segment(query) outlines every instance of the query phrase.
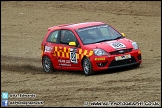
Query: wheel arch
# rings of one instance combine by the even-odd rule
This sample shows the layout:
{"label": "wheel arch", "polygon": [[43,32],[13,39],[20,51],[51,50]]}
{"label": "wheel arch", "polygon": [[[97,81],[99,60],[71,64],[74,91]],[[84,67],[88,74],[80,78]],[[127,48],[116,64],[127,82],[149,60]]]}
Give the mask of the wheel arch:
{"label": "wheel arch", "polygon": [[91,70],[90,74],[87,75],[93,75],[94,73],[93,69],[93,65],[91,61],[90,62],[90,57],[85,55],[84,55],[81,61],[82,69],[84,72],[83,65],[83,60],[86,58],[88,58],[91,66]]}
{"label": "wheel arch", "polygon": [[85,54],[81,60],[81,66],[83,63],[84,58],[88,57],[86,56]]}
{"label": "wheel arch", "polygon": [[55,68],[55,66],[53,62],[53,56],[48,54],[49,53],[44,53],[41,60],[43,66],[43,59],[45,56],[49,58],[51,60],[53,68]]}

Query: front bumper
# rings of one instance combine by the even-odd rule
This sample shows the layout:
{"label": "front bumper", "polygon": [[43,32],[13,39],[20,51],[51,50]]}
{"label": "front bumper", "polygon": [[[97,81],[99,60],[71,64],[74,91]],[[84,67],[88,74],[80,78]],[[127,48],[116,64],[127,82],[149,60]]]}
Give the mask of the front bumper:
{"label": "front bumper", "polygon": [[[90,58],[92,65],[94,71],[98,71],[110,69],[112,68],[116,68],[129,66],[139,64],[142,62],[142,59],[140,50],[135,50],[131,51],[132,52],[122,54],[110,55],[110,57],[106,56],[93,56]],[[115,57],[120,56],[126,55],[128,54],[132,55],[130,56],[132,57],[127,59],[121,60],[116,61],[115,58]]]}

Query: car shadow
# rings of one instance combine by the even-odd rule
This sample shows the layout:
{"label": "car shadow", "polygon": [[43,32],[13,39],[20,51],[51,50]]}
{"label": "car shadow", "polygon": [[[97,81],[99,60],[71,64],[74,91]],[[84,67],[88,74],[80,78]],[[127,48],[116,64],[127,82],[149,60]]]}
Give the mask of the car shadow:
{"label": "car shadow", "polygon": [[130,66],[128,67],[121,67],[117,68],[109,69],[102,71],[98,71],[93,75],[99,75],[106,74],[110,74],[119,73],[132,70],[138,68],[142,68],[140,67]]}
{"label": "car shadow", "polygon": [[[89,76],[101,75],[106,74],[111,74],[123,72],[132,70],[138,68],[142,68],[140,67],[128,66],[130,67],[123,67],[111,69],[109,69],[102,71],[98,71],[96,72],[92,75]],[[86,76],[84,77],[89,77],[83,73],[85,72],[81,71],[75,71],[71,70],[73,71],[66,70],[68,71],[64,70],[59,70],[53,73],[62,74],[75,75],[81,75],[81,76],[85,75]]]}

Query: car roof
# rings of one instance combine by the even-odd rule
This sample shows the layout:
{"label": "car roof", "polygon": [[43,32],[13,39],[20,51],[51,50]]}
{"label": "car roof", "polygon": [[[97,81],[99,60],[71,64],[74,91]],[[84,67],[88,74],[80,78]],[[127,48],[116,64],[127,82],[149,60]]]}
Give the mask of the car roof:
{"label": "car roof", "polygon": [[92,26],[98,25],[105,24],[104,22],[84,22],[82,23],[68,24],[64,24],[56,26],[50,27],[49,26],[48,30],[56,29],[67,28],[78,29],[87,27]]}

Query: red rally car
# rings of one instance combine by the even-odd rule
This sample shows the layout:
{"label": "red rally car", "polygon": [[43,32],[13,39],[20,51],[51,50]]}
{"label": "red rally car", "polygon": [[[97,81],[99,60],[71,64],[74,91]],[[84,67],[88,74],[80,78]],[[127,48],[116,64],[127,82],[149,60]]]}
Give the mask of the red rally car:
{"label": "red rally car", "polygon": [[66,24],[55,26],[48,28],[48,31],[42,42],[41,47],[42,52],[41,56],[42,60],[42,65],[45,72],[52,72],[56,70],[67,70],[84,71],[85,75],[91,75],[98,71],[105,70],[112,68],[125,67],[134,65],[135,66],[139,67],[142,61],[141,54],[141,52],[136,42],[126,38],[125,37],[124,33],[119,32],[111,26],[103,22],[83,22],[85,23],[70,24]]}

